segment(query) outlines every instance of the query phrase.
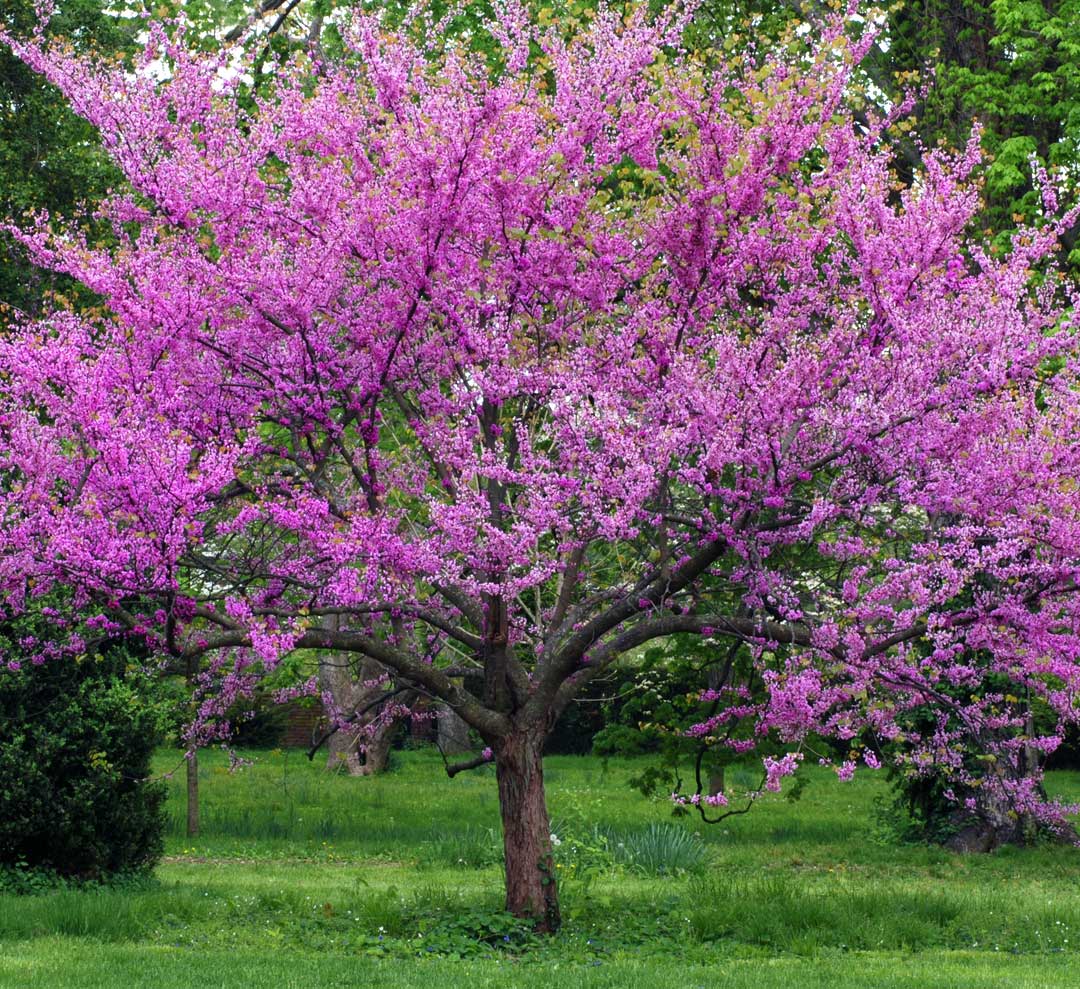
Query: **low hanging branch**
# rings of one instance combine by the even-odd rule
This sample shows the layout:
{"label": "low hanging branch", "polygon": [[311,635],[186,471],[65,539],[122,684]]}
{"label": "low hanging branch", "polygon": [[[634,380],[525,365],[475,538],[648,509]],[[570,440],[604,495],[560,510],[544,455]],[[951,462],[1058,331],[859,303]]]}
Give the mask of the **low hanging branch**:
{"label": "low hanging branch", "polygon": [[486,755],[481,754],[473,758],[455,763],[446,762],[444,754],[445,770],[448,777],[452,778],[460,773],[481,767],[481,766],[490,764],[492,760],[492,756],[490,753]]}

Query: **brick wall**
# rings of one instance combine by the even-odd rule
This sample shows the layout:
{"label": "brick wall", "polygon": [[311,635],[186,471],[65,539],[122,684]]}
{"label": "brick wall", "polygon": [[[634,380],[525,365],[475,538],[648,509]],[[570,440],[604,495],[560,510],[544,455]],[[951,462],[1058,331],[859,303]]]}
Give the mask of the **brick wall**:
{"label": "brick wall", "polygon": [[[325,711],[320,701],[311,699],[302,704],[295,702],[286,705],[286,726],[279,744],[283,747],[308,749],[326,730],[327,722]],[[434,741],[438,730],[434,716],[406,721],[406,728],[411,738],[417,741]],[[429,707],[429,702],[422,700],[416,706],[418,711],[426,711]]]}
{"label": "brick wall", "polygon": [[285,747],[296,747],[309,748],[326,728],[325,712],[320,701],[314,700],[304,704],[292,703],[287,706],[287,721],[281,744]]}

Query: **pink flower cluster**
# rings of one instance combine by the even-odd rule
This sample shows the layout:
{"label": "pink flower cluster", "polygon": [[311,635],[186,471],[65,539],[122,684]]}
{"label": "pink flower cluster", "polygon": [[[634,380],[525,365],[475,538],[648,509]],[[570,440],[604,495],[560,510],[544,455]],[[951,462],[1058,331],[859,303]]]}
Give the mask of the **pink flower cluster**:
{"label": "pink flower cluster", "polygon": [[[971,738],[1018,767],[1026,700],[1037,697],[1056,724],[1026,744],[1048,752],[1080,708],[1080,401],[1076,288],[1052,270],[1056,238],[1078,214],[1049,210],[998,256],[967,236],[979,209],[977,135],[964,151],[926,150],[917,179],[899,189],[882,119],[857,126],[843,100],[870,33],[851,43],[839,17],[812,33],[806,54],[748,53],[707,68],[680,48],[681,15],[605,6],[573,37],[509,1],[487,31],[504,52],[499,73],[470,45],[358,10],[342,31],[348,57],[313,74],[306,58],[281,61],[255,97],[239,91],[257,52],[194,53],[157,25],[133,70],[1,29],[0,41],[49,79],[96,129],[126,180],[97,209],[110,243],[40,217],[13,232],[38,265],[88,285],[102,306],[18,323],[0,337],[0,586],[12,611],[55,584],[173,660],[203,662],[194,744],[220,734],[227,711],[290,653],[333,649],[379,662],[391,676],[447,703],[490,742],[546,724],[620,655],[682,632],[706,637],[721,654],[739,642],[761,693],[709,714],[698,734],[744,750],[771,736],[793,746],[812,733],[910,742],[910,770],[952,769]],[[798,767],[798,753],[764,760],[767,791]],[[932,737],[913,739],[912,711],[949,711]],[[1030,779],[1009,784],[1009,799],[1046,815]],[[460,655],[484,671],[484,687],[462,685]]]}

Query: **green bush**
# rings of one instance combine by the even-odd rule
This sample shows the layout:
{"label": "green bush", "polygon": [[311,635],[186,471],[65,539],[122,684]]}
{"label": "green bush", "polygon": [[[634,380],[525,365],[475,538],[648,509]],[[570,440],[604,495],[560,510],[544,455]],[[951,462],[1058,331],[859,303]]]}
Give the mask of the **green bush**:
{"label": "green bush", "polygon": [[0,867],[12,871],[42,870],[73,879],[95,879],[147,870],[160,858],[163,846],[165,785],[148,781],[151,755],[159,739],[157,711],[137,692],[127,669],[128,653],[115,648],[79,659],[56,658],[38,666],[27,663],[20,670],[0,665]]}

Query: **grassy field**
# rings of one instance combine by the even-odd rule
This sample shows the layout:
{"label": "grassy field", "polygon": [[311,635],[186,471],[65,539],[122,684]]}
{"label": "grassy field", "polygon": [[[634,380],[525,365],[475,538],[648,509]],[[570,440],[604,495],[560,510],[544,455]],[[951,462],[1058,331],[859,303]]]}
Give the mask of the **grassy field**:
{"label": "grassy field", "polygon": [[[883,779],[870,773],[845,785],[821,771],[796,803],[770,795],[746,815],[709,829],[690,819],[672,823],[667,803],[646,801],[626,784],[640,764],[560,756],[546,762],[566,924],[558,938],[544,941],[500,912],[501,884],[494,775],[490,768],[450,781],[429,751],[398,754],[393,774],[374,780],[327,775],[298,753],[254,753],[255,764],[232,775],[216,752],[201,756],[204,834],[193,841],[183,837],[182,767],[177,753],[161,752],[158,771],[181,767],[173,781],[166,858],[152,882],[116,889],[0,895],[0,985],[1,989],[178,987],[543,986],[565,979],[575,986],[712,987],[1043,987],[1080,985],[1080,850],[1047,846],[969,858],[890,842],[875,819],[876,802],[888,794]],[[1057,774],[1051,785],[1074,796],[1080,791],[1080,776]]]}

